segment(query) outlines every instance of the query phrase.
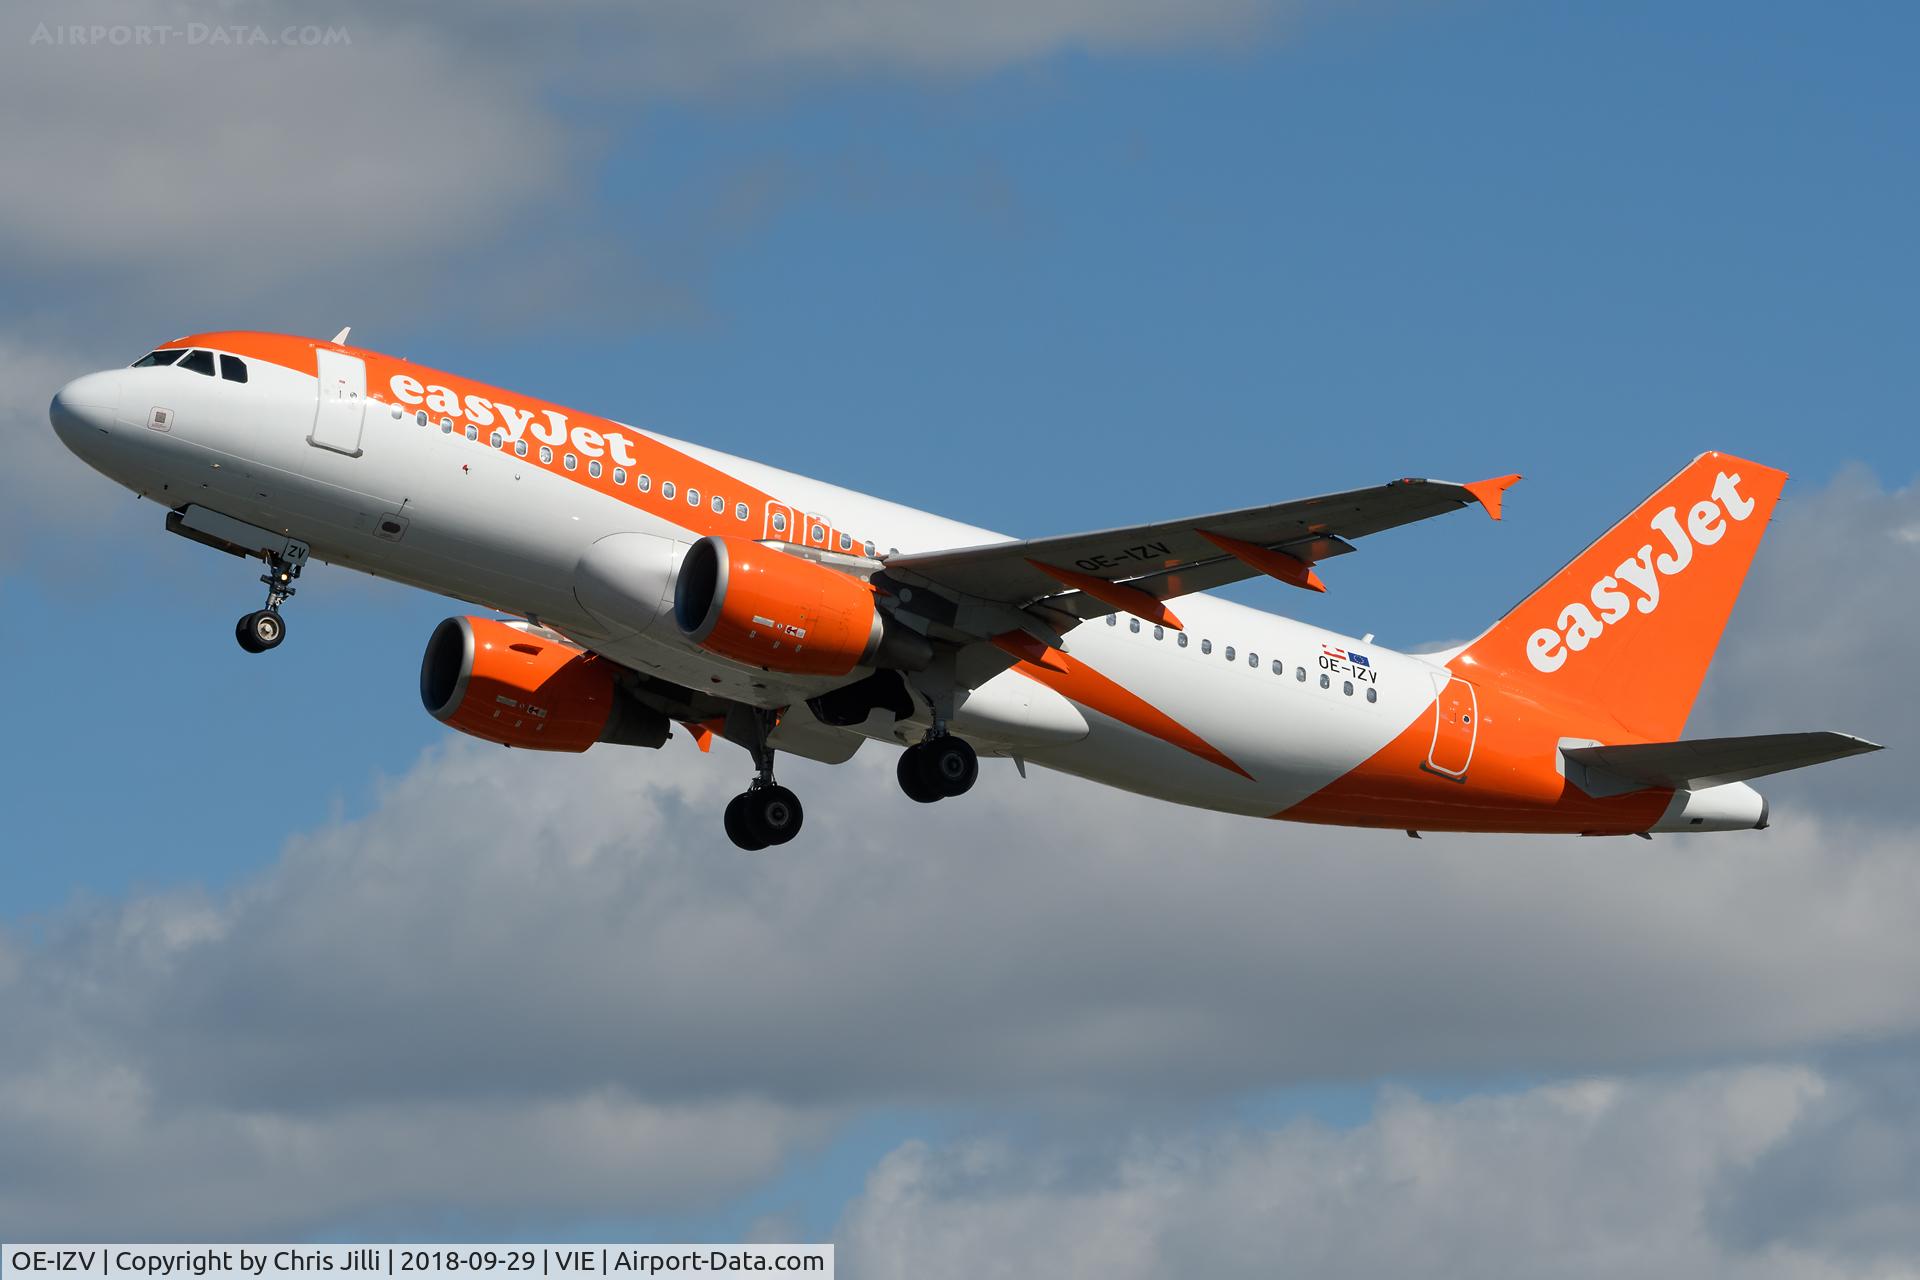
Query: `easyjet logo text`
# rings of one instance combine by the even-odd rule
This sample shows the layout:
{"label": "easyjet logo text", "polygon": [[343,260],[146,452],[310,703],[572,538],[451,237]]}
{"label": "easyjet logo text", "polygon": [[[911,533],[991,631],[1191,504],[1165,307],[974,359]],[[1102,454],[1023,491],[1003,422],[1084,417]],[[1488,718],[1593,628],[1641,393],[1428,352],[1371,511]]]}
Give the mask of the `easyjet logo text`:
{"label": "easyjet logo text", "polygon": [[610,457],[615,465],[632,468],[638,464],[632,450],[633,439],[618,431],[603,431],[583,426],[569,426],[565,413],[550,408],[537,413],[474,393],[464,395],[444,385],[426,384],[403,373],[390,378],[391,393],[399,403],[423,407],[430,413],[454,419],[484,430],[497,424],[509,446],[530,434],[539,443],[556,447],[566,446],[586,458]]}
{"label": "easyjet logo text", "polygon": [[1666,545],[1659,551],[1652,540],[1592,585],[1585,600],[1574,600],[1560,609],[1554,626],[1535,629],[1526,640],[1527,660],[1541,673],[1552,673],[1564,666],[1572,654],[1583,651],[1611,627],[1628,620],[1634,613],[1651,614],[1661,605],[1663,579],[1683,574],[1693,562],[1697,549],[1716,545],[1725,535],[1729,521],[1744,521],[1754,512],[1756,503],[1738,492],[1741,476],[1719,473],[1709,497],[1691,505],[1682,521],[1678,506],[1667,506],[1652,518],[1649,528]]}

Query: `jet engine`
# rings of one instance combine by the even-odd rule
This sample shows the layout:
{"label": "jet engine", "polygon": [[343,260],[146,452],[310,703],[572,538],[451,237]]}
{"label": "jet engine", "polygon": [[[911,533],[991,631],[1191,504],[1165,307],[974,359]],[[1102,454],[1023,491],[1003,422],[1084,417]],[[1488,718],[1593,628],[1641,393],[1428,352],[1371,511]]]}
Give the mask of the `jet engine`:
{"label": "jet engine", "polygon": [[615,664],[527,624],[475,617],[452,617],[438,624],[423,656],[420,681],[423,706],[437,719],[467,734],[511,747],[580,753],[598,741],[657,748],[670,736],[667,716],[640,703],[617,683]]}
{"label": "jet engine", "polygon": [[888,620],[876,606],[870,584],[810,559],[740,538],[709,536],[692,545],[683,562],[675,585],[674,614],[681,632],[703,649],[744,664],[786,674],[841,676],[860,666],[915,670],[931,661],[931,649],[925,638]]}

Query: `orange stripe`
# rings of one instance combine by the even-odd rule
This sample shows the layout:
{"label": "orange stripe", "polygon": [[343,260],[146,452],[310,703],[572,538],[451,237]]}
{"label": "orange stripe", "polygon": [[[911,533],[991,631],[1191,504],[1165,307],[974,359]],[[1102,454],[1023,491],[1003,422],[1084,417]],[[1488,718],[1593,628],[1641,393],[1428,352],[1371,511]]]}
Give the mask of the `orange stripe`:
{"label": "orange stripe", "polygon": [[1057,664],[1058,669],[1022,660],[1010,669],[1100,713],[1251,780],[1252,775],[1219,750],[1156,707],[1113,680],[1054,648],[1045,655],[1050,664]]}

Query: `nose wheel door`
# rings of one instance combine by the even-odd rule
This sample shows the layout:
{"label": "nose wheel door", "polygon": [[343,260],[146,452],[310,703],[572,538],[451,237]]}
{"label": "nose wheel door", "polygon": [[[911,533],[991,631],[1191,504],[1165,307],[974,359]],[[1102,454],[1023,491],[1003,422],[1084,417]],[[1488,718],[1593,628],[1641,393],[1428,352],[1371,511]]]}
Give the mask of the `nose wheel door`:
{"label": "nose wheel door", "polygon": [[1477,694],[1472,683],[1456,676],[1436,675],[1436,684],[1445,681],[1436,692],[1434,732],[1426,767],[1433,772],[1458,781],[1464,781],[1477,742],[1478,722]]}
{"label": "nose wheel door", "polygon": [[318,404],[309,442],[316,447],[354,457],[363,455],[362,438],[366,404],[366,368],[361,358],[317,347]]}

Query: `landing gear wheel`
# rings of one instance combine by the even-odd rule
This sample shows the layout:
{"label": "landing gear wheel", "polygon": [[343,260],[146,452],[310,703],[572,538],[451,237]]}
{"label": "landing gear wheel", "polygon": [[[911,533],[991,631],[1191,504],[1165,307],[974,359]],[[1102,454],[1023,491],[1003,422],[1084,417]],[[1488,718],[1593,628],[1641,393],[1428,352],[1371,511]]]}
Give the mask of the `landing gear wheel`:
{"label": "landing gear wheel", "polygon": [[246,615],[237,623],[236,636],[243,648],[250,652],[263,652],[277,647],[285,637],[285,624],[278,612],[271,609],[263,609]]}
{"label": "landing gear wheel", "polygon": [[977,754],[970,744],[958,737],[942,736],[923,743],[918,749],[924,753],[920,771],[937,787],[941,797],[957,797],[971,789],[978,777],[979,769]]}
{"label": "landing gear wheel", "polygon": [[925,745],[918,744],[905,748],[898,760],[896,774],[901,789],[908,797],[918,803],[927,804],[942,798],[943,793],[935,780],[925,771]]}
{"label": "landing gear wheel", "polygon": [[788,788],[775,784],[746,793],[747,809],[758,834],[764,835],[769,844],[780,845],[792,840],[800,831],[803,820],[803,808],[797,796]]}
{"label": "landing gear wheel", "polygon": [[749,806],[753,798],[750,793],[743,793],[733,798],[725,808],[723,821],[728,838],[738,847],[744,850],[754,851],[766,848],[769,842],[753,821]]}
{"label": "landing gear wheel", "polygon": [[774,782],[774,752],[766,740],[779,717],[776,711],[737,707],[729,714],[730,736],[748,747],[756,767],[756,781],[727,805],[723,823],[730,839],[742,849],[754,850],[787,843],[800,833],[804,812],[799,798],[789,789]]}

